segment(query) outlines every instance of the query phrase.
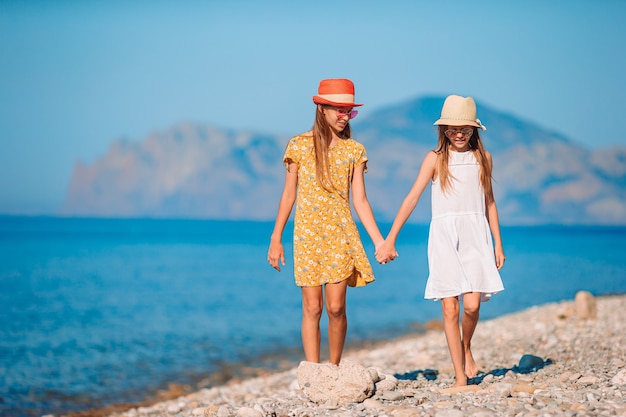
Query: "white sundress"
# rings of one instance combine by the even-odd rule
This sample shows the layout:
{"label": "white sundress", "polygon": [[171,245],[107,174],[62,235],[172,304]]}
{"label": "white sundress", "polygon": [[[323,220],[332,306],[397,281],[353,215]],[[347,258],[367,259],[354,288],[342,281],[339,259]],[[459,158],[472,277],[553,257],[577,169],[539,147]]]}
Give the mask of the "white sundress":
{"label": "white sundress", "polygon": [[480,167],[472,151],[456,152],[450,151],[449,156],[449,166],[451,186],[444,194],[438,178],[432,182],[432,218],[429,231],[428,250],[429,275],[425,291],[425,299],[437,300],[449,297],[457,297],[469,292],[480,292],[482,301],[488,300],[490,296],[504,290],[500,274],[496,267],[491,233],[486,216],[485,196],[480,181]]}

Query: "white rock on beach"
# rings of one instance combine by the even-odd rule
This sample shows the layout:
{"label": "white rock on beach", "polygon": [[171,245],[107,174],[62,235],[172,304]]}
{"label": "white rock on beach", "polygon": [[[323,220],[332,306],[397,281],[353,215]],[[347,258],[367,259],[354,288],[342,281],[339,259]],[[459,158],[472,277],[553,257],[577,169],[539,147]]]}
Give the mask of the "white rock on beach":
{"label": "white rock on beach", "polygon": [[[113,414],[109,417],[182,417],[203,415],[209,417],[354,417],[441,417],[470,416],[475,417],[626,416],[626,333],[623,328],[626,321],[626,296],[594,297],[596,319],[582,319],[572,301],[544,305],[494,319],[479,322],[473,341],[473,354],[482,371],[467,388],[453,388],[454,376],[443,331],[433,330],[391,341],[376,348],[346,351],[341,366],[346,368],[342,378],[338,367],[328,364],[306,365],[306,370],[297,368],[222,386],[197,391],[176,399]],[[516,366],[525,355],[533,355],[532,365],[539,364],[537,357],[547,365],[523,374]],[[321,377],[324,383],[318,385],[315,401],[309,399],[314,382]],[[380,389],[382,382],[396,381],[394,389]],[[323,394],[323,385],[343,392],[340,397],[336,392]]]}
{"label": "white rock on beach", "polygon": [[303,361],[298,367],[297,374],[299,385],[309,399],[317,404],[342,405],[348,403],[361,402],[367,398],[371,397],[374,391],[374,382],[369,371],[357,363],[344,359],[338,366],[331,364],[321,364]]}
{"label": "white rock on beach", "polygon": [[578,291],[575,296],[574,307],[575,313],[578,318],[584,320],[597,318],[597,308],[596,301],[592,294],[586,291]]}

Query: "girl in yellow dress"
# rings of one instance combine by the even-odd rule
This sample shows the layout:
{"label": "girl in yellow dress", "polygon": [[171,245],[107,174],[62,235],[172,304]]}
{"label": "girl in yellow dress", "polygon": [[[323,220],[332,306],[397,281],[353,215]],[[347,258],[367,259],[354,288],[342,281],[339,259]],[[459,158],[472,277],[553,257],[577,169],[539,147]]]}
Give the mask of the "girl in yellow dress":
{"label": "girl in yellow dress", "polygon": [[320,321],[325,302],[329,322],[328,335],[330,362],[336,365],[340,362],[347,331],[346,300],[347,286],[363,286],[374,281],[373,272],[351,213],[350,196],[351,191],[355,211],[376,247],[384,242],[366,195],[364,176],[368,159],[364,146],[351,138],[350,120],[356,116],[354,97],[354,84],[348,79],[327,79],[320,82],[317,95],[312,98],[317,107],[313,129],[290,139],[283,158],[286,169],[286,177],[268,253],[268,263],[280,272],[280,264],[285,265],[282,232],[296,202],[293,243],[295,280],[302,292],[302,339],[306,361],[320,363]]}

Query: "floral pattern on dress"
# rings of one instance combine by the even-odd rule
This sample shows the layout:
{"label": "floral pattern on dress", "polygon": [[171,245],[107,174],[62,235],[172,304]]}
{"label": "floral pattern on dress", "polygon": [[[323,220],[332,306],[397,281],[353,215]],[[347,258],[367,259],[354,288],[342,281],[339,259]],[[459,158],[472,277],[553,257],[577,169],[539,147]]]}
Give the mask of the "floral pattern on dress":
{"label": "floral pattern on dress", "polygon": [[317,182],[313,139],[310,134],[292,137],[287,146],[283,160],[286,166],[292,161],[298,165],[298,188],[294,226],[294,272],[296,285],[307,287],[339,282],[348,279],[348,286],[362,286],[374,281],[373,270],[367,257],[357,228],[352,216],[350,201],[350,187],[355,167],[366,163],[368,159],[364,146],[353,139],[341,139],[329,150],[330,176],[335,190],[330,192],[322,188]]}

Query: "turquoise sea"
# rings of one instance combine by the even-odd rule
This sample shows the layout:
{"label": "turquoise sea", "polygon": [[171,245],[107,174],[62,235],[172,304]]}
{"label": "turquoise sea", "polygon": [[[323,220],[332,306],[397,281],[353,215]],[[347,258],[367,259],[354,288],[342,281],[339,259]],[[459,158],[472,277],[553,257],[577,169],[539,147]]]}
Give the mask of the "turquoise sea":
{"label": "turquoise sea", "polygon": [[[248,367],[274,367],[281,361],[300,361],[300,292],[293,282],[291,256],[291,224],[284,237],[288,263],[281,274],[270,268],[265,260],[272,222],[135,219],[89,219],[0,216],[0,416],[37,416],[83,410],[115,403],[140,401],[173,383],[199,388],[216,384]],[[545,303],[572,299],[581,288],[597,295],[626,293],[626,227],[576,227],[572,226],[502,227],[507,263],[501,273],[506,289],[481,307],[481,319],[487,319]],[[377,281],[367,287],[348,290],[348,348],[366,341],[386,339],[417,331],[418,325],[440,317],[439,303],[422,299],[427,274],[426,247],[428,225],[406,225],[398,240],[399,259],[385,266],[374,264]],[[364,242],[371,261],[375,263],[371,242],[363,231]],[[390,224],[380,224],[385,234]]]}

